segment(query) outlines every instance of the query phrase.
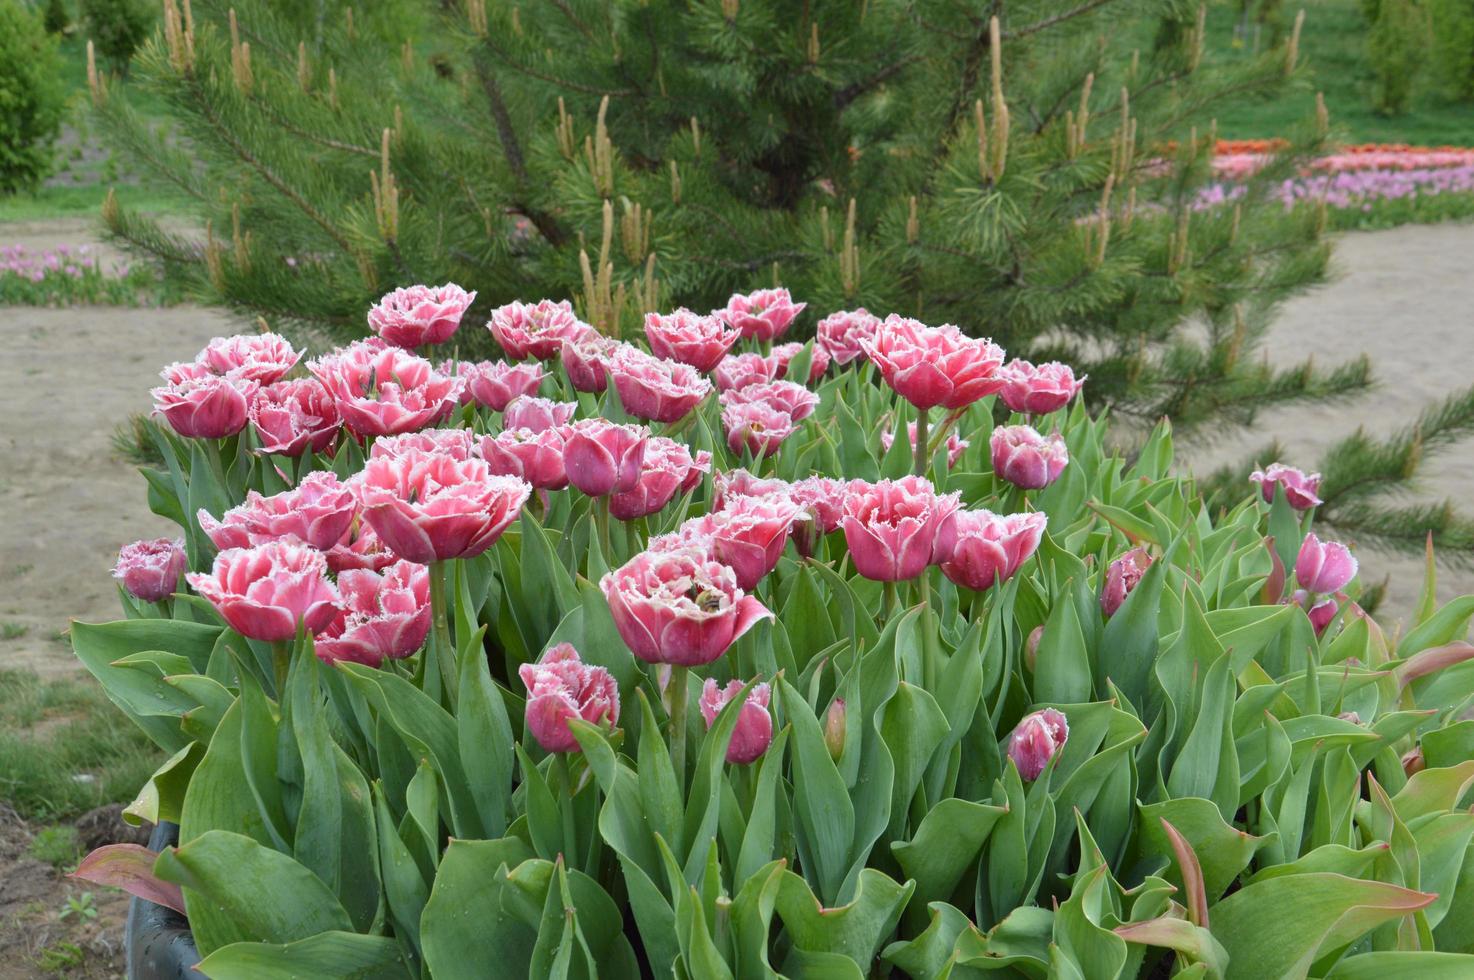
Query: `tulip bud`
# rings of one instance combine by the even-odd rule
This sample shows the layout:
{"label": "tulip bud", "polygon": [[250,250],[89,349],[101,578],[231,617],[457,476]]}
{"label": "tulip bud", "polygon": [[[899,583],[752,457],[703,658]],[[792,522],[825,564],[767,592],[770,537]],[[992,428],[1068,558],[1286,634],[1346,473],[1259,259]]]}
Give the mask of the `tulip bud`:
{"label": "tulip bud", "polygon": [[1345,545],[1338,542],[1322,542],[1312,533],[1306,535],[1296,559],[1295,576],[1300,587],[1316,594],[1327,594],[1334,593],[1345,587],[1356,575],[1358,564]]}
{"label": "tulip bud", "polygon": [[[740,709],[725,757],[728,763],[742,765],[751,764],[766,751],[772,739],[772,720],[768,708],[770,693],[769,684],[756,684],[750,691]],[[702,694],[699,700],[699,708],[709,730],[725,705],[742,691],[744,684],[739,680],[731,680],[725,688],[719,687],[715,679],[707,678],[704,683]]]}
{"label": "tulip bud", "polygon": [[189,570],[183,540],[159,539],[137,541],[121,549],[113,575],[133,597],[146,602],[157,602],[166,598],[177,590],[179,577]]}
{"label": "tulip bud", "polygon": [[1356,725],[1362,725],[1363,723],[1359,713],[1355,711],[1345,711],[1337,715],[1338,720],[1346,721]]}
{"label": "tulip bud", "polygon": [[1114,615],[1150,567],[1152,559],[1144,549],[1138,547],[1132,549],[1109,564],[1100,596],[1102,609],[1107,617]]}
{"label": "tulip bud", "polygon": [[1426,761],[1420,746],[1404,754],[1400,760],[1405,773],[1409,777],[1426,769]]}
{"label": "tulip bud", "polygon": [[1038,652],[1044,629],[1042,624],[1033,629],[1028,636],[1025,645],[1025,662],[1029,673],[1035,673]]}
{"label": "tulip bud", "polygon": [[1065,716],[1056,709],[1048,708],[1028,715],[1019,722],[1008,741],[1007,754],[1016,766],[1022,779],[1026,781],[1034,781],[1041,775],[1049,763],[1063,747],[1068,737],[1068,724]]}
{"label": "tulip bud", "polygon": [[846,736],[846,705],[844,699],[836,698],[831,703],[825,716],[823,737],[831,758],[838,763],[843,754]]}

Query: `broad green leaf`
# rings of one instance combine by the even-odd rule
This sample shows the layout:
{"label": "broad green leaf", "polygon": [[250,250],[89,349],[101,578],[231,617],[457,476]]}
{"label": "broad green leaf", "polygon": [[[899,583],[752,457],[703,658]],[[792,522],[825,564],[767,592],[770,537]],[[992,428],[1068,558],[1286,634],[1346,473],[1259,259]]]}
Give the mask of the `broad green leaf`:
{"label": "broad green leaf", "polygon": [[326,932],[282,945],[263,943],[237,943],[218,949],[203,960],[198,968],[202,974],[216,980],[297,980],[306,977],[324,980],[409,980],[413,975],[403,959],[398,943],[391,938],[342,932]]}

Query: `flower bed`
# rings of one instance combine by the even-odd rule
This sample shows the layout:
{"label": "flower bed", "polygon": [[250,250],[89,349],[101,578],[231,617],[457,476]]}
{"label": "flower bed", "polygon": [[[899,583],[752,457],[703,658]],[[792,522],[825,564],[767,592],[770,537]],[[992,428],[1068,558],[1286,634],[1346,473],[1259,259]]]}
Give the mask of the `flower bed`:
{"label": "flower bed", "polygon": [[781,343],[803,306],[778,289],[741,297],[713,315],[649,315],[645,348],[596,335],[565,303],[509,304],[487,326],[515,362],[456,363],[417,356],[452,337],[472,295],[418,287],[389,295],[368,317],[378,337],[308,360],[274,335],[222,339],[164,374],[152,430],[166,466],[145,472],[152,509],[179,522],[183,537],[126,547],[116,566],[127,619],[72,627],[76,652],[113,698],[170,756],[128,812],[180,824],[179,845],[158,855],[119,846],[93,853],[78,873],[186,911],[209,977],[766,976],[968,975],[1002,968],[1022,976],[1362,977],[1418,970],[1461,976],[1474,965],[1474,838],[1471,596],[1435,610],[1430,591],[1411,630],[1393,641],[1355,604],[1356,559],[1312,531],[1319,479],[1278,464],[1255,474],[1257,489],[1227,513],[1208,513],[1191,482],[1170,475],[1172,436],[1164,423],[1130,462],[1105,449],[1105,424],[1071,403],[1084,381],[1062,365],[1031,365],[953,329],[853,311],[823,317],[814,343]]}
{"label": "flower bed", "polygon": [[139,266],[112,268],[103,266],[87,244],[75,247],[63,245],[37,252],[20,245],[0,246],[0,304],[51,306],[81,304],[116,305],[128,306],[162,302],[171,295],[151,270]]}

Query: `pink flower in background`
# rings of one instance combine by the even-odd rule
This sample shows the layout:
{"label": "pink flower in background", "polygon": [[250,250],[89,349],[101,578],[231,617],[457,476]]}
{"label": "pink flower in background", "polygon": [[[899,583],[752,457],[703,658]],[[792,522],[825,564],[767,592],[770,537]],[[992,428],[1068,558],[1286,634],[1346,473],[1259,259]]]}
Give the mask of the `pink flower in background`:
{"label": "pink flower in background", "polygon": [[479,447],[480,454],[493,474],[518,477],[537,489],[549,491],[564,489],[568,484],[564,463],[565,429],[552,427],[537,433],[530,429],[506,429],[494,436],[481,436]]}
{"label": "pink flower in background", "polygon": [[473,363],[462,362],[457,364],[447,361],[442,367],[442,373],[449,374],[453,373],[464,379],[465,387],[461,400],[463,404],[473,400],[478,404],[496,411],[503,411],[515,397],[536,394],[546,374],[540,365],[533,363],[511,363],[503,361],[488,361]]}
{"label": "pink flower in background", "polygon": [[363,516],[390,550],[403,559],[424,564],[451,559],[475,557],[490,548],[519,514],[532,489],[518,478],[493,475],[483,459],[458,460],[444,454],[410,451],[396,458],[370,459],[352,483],[363,510]]}
{"label": "pink flower in background", "polygon": [[626,344],[616,351],[610,363],[610,370],[621,404],[628,413],[642,420],[669,423],[677,421],[689,414],[712,390],[711,384],[693,367],[679,362],[652,357]]}
{"label": "pink flower in background", "polygon": [[784,411],[774,408],[764,401],[728,405],[722,411],[721,416],[730,452],[739,456],[745,451],[757,460],[776,453],[782,444],[795,430],[795,420]]}
{"label": "pink flower in background", "polygon": [[775,568],[782,554],[794,522],[802,513],[802,507],[791,500],[774,495],[755,497],[734,497],[727,500],[723,509],[686,522],[676,533],[652,540],[649,545],[652,550],[694,546],[702,547],[714,558],[734,570],[739,588],[750,591]]}
{"label": "pink flower in background", "polygon": [[[749,691],[741,707],[726,753],[726,762],[733,764],[744,765],[751,764],[764,754],[773,739],[772,720],[769,710],[770,690],[768,683],[759,683]],[[744,681],[732,680],[725,687],[719,686],[714,678],[706,678],[699,701],[699,708],[708,729],[714,724],[718,715],[727,704],[742,693]]]}
{"label": "pink flower in background", "polygon": [[239,433],[247,424],[249,404],[259,386],[253,381],[218,375],[209,375],[154,388],[151,393],[155,403],[155,412],[161,415],[175,432],[188,438],[220,439]]}
{"label": "pink flower in background", "polygon": [[652,437],[647,440],[638,484],[631,490],[613,494],[610,499],[610,514],[621,520],[632,520],[658,512],[668,504],[678,491],[689,490],[692,485],[692,475],[698,481],[703,473],[710,471],[710,455],[703,461],[694,460],[685,444],[663,437]]}
{"label": "pink flower in background", "polygon": [[1307,474],[1297,468],[1274,462],[1262,470],[1257,469],[1251,473],[1250,478],[1259,488],[1266,503],[1273,503],[1276,488],[1282,488],[1288,502],[1293,509],[1303,511],[1320,505],[1322,501],[1317,495],[1321,480],[1320,473]]}
{"label": "pink flower in background", "polygon": [[908,476],[898,480],[883,480],[875,484],[853,481],[846,496],[842,526],[856,572],[865,577],[879,581],[902,581],[919,577],[937,556],[951,555],[953,542],[953,517],[959,506],[960,494],[937,495],[931,483],[920,476]]}
{"label": "pink flower in background", "polygon": [[334,400],[329,392],[314,378],[275,382],[259,389],[248,406],[248,417],[261,445],[261,453],[298,457],[309,451],[319,453],[327,451],[335,442],[341,423]]}
{"label": "pink flower in background", "polygon": [[311,633],[319,633],[333,621],[340,598],[337,588],[326,578],[327,562],[321,553],[294,540],[276,540],[250,548],[230,548],[217,554],[211,573],[192,573],[186,576],[188,583],[216,608],[233,630],[249,638],[270,642],[293,640],[300,623]]}
{"label": "pink flower in background", "polygon": [[647,313],[645,317],[645,331],[653,356],[687,364],[702,372],[712,371],[742,335],[717,314],[702,316],[682,307],[669,314]]}
{"label": "pink flower in background", "polygon": [[1029,415],[1043,415],[1063,408],[1083,386],[1086,376],[1076,379],[1072,368],[1060,362],[1048,362],[1036,366],[1024,359],[1016,359],[1002,366],[997,376],[1004,382],[1000,392],[1001,398],[1010,411]]}
{"label": "pink flower in background", "polygon": [[743,468],[715,472],[713,483],[714,487],[712,509],[721,510],[732,498],[747,496],[763,496],[769,494],[785,494],[790,492],[792,486],[786,481],[774,478],[759,478]]}
{"label": "pink flower in background", "polygon": [[793,500],[810,511],[816,521],[818,530],[823,534],[831,533],[839,528],[843,520],[845,503],[850,491],[850,485],[847,481],[819,476],[811,476],[793,484],[791,492]]}
{"label": "pink flower in background", "polygon": [[623,346],[619,342],[594,332],[579,337],[564,341],[561,348],[561,362],[572,387],[577,391],[600,394],[607,388],[609,364],[616,350]]}
{"label": "pink flower in background", "polygon": [[1344,544],[1337,542],[1321,542],[1313,532],[1303,539],[1295,564],[1295,578],[1300,587],[1314,594],[1331,594],[1343,589],[1356,575],[1358,568],[1357,561]]}
{"label": "pink flower in background", "polygon": [[167,385],[179,385],[185,382],[198,380],[212,377],[217,375],[209,366],[198,361],[174,362],[161,369],[160,376]]}
{"label": "pink flower in background", "polygon": [[695,455],[680,488],[681,492],[690,492],[702,483],[704,477],[712,472],[713,457],[708,450],[699,450]]}
{"label": "pink flower in background", "polygon": [[367,569],[379,571],[399,560],[392,552],[388,551],[370,525],[358,519],[341,541],[325,552],[329,569],[336,575],[351,569]]}
{"label": "pink flower in background", "polygon": [[196,362],[214,373],[256,382],[265,386],[278,381],[296,365],[301,356],[286,339],[274,333],[262,333],[213,338],[198,356]]}
{"label": "pink flower in background", "polygon": [[502,421],[504,429],[524,428],[538,432],[567,424],[574,416],[578,405],[574,402],[557,402],[540,397],[520,396],[507,405]]}
{"label": "pink flower in background", "polygon": [[428,361],[397,347],[387,346],[375,340],[357,342],[309,363],[308,369],[331,393],[345,425],[359,437],[392,435],[426,428],[446,418],[457,406],[464,381],[438,373]]}
{"label": "pink flower in background", "polygon": [[[954,467],[971,442],[958,438],[954,431],[947,436],[947,464],[949,469]],[[880,438],[883,449],[889,451],[894,443],[895,436],[893,431],[888,429],[881,432]],[[914,454],[917,435],[917,427],[915,422],[910,422],[907,428],[909,444]]]}
{"label": "pink flower in background", "polygon": [[713,374],[718,390],[724,392],[751,384],[771,382],[777,379],[778,371],[777,362],[755,353],[744,353],[724,357],[719,363]]}
{"label": "pink flower in background", "polygon": [[202,508],[198,511],[197,520],[201,529],[219,549],[250,547],[280,539],[295,539],[316,549],[327,550],[337,544],[349,529],[356,514],[357,502],[350,488],[329,471],[318,471],[307,474],[298,486],[268,497],[253,490],[248,492],[245,502],[225,512],[218,521]]}
{"label": "pink flower in background", "polygon": [[587,495],[597,497],[634,490],[639,481],[645,448],[650,432],[643,426],[616,424],[601,418],[576,420],[567,427],[564,463],[569,482]]}
{"label": "pink flower in background", "polygon": [[761,618],[772,618],[772,613],[738,586],[734,570],[689,547],[662,553],[644,552],[602,578],[600,584],[620,636],[636,656],[647,662],[680,666],[699,666],[716,660]]}
{"label": "pink flower in background", "polygon": [[[806,346],[798,341],[775,346],[767,359],[775,378],[787,378],[791,363],[802,351]],[[825,348],[817,346],[813,350],[807,383],[812,385],[823,376],[830,363],[830,356]],[[790,379],[802,384],[803,379]]]}
{"label": "pink flower in background", "polygon": [[342,600],[338,615],[317,638],[314,652],[325,662],[347,661],[378,667],[384,659],[400,659],[410,656],[423,645],[431,624],[429,572],[426,566],[398,560],[381,573],[371,570],[356,569],[341,572],[337,583]]}
{"label": "pink flower in background", "polygon": [[1115,614],[1149,569],[1153,558],[1142,548],[1137,546],[1109,563],[1100,596],[1101,607],[1107,618]]}
{"label": "pink flower in background", "polygon": [[1032,782],[1041,775],[1049,763],[1065,745],[1068,737],[1068,725],[1066,717],[1056,709],[1047,708],[1028,715],[1020,721],[1009,738],[1007,746],[1007,755],[1014,763],[1024,781]]}
{"label": "pink flower in background", "polygon": [[953,520],[955,537],[949,553],[940,557],[939,565],[944,575],[956,584],[978,592],[1000,584],[1016,573],[1038,548],[1047,524],[1047,515],[1037,512],[1001,516],[986,510],[958,511]]}
{"label": "pink flower in background", "polygon": [[474,454],[475,436],[471,430],[459,428],[440,429],[431,429],[378,438],[374,441],[369,453],[369,459],[386,458],[396,458],[412,451],[447,455],[457,460],[466,460]]}
{"label": "pink flower in background", "polygon": [[537,663],[521,664],[518,673],[527,690],[525,717],[527,728],[546,752],[565,753],[578,751],[579,745],[569,726],[569,720],[580,719],[594,725],[608,724],[611,728],[618,722],[620,702],[617,684],[607,669],[583,663],[576,649],[570,643],[560,643],[547,651]]}
{"label": "pink flower in background", "polygon": [[456,331],[466,310],[476,298],[475,290],[469,293],[453,282],[440,286],[415,285],[396,289],[384,295],[368,314],[368,324],[371,331],[388,343],[404,348],[412,348],[446,343]]}
{"label": "pink flower in background", "polygon": [[855,310],[833,313],[819,320],[817,327],[817,343],[840,367],[865,357],[865,344],[873,342],[881,324],[881,320],[862,307]]}
{"label": "pink flower in background", "polygon": [[788,289],[779,288],[757,290],[747,294],[733,294],[725,308],[713,312],[742,333],[741,338],[769,342],[786,332],[794,318],[806,307],[805,303],[794,303]]}
{"label": "pink flower in background", "polygon": [[819,404],[819,396],[801,385],[785,381],[756,383],[723,392],[719,399],[724,410],[732,406],[761,403],[776,411],[787,414],[795,424],[810,416]]}
{"label": "pink flower in background", "polygon": [[952,409],[964,408],[976,401],[999,390],[1004,383],[996,375],[1004,359],[1004,351],[990,340],[969,338],[952,324],[930,327],[916,320],[891,314],[880,326],[874,340],[865,344],[866,354],[877,367],[886,383],[907,401],[922,409],[939,405]]}
{"label": "pink flower in background", "polygon": [[556,302],[545,299],[533,304],[515,301],[493,310],[488,328],[507,356],[514,361],[528,359],[547,360],[559,355],[564,341],[572,341],[594,331],[593,327],[578,320],[568,300]]}
{"label": "pink flower in background", "polygon": [[1068,453],[1064,440],[1057,432],[1045,437],[1028,425],[1000,426],[993,431],[990,441],[993,470],[999,477],[1022,489],[1039,489],[1047,486],[1059,477],[1068,462]]}
{"label": "pink flower in background", "polygon": [[179,579],[188,569],[188,563],[182,539],[159,538],[132,542],[121,549],[112,574],[132,597],[148,602],[159,602],[177,591]]}

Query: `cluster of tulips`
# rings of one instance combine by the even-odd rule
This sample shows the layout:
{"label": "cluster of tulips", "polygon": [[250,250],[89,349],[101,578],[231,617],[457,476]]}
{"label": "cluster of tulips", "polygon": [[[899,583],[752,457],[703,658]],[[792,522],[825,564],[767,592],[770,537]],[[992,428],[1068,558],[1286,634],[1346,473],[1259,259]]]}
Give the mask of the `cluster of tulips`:
{"label": "cluster of tulips", "polygon": [[1170,429],[1163,422],[1129,462],[1107,448],[1104,424],[1075,399],[1085,381],[1064,364],[1031,364],[954,328],[854,309],[818,318],[810,342],[790,341],[805,308],[781,288],[734,296],[723,310],[648,314],[643,345],[601,335],[563,302],[507,303],[486,324],[503,361],[453,357],[475,294],[450,286],[396,289],[368,313],[369,337],[311,359],[273,333],[224,338],[164,372],[149,430],[163,463],[145,470],[153,510],[180,523],[182,537],[129,544],[116,565],[126,619],[72,627],[75,650],[117,703],[170,755],[127,813],[180,824],[178,847],[96,851],[78,873],[185,911],[210,977],[483,976],[494,959],[509,975],[942,977],[1004,967],[1021,976],[1133,976],[1156,969],[1210,976],[1362,976],[1386,955],[1474,953],[1458,904],[1474,817],[1456,809],[1470,785],[1474,647],[1463,643],[1474,600],[1427,610],[1395,646],[1357,604],[1352,552],[1312,531],[1320,477],[1273,463],[1231,512],[1209,515],[1191,482],[1173,474]]}

